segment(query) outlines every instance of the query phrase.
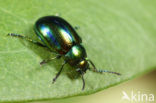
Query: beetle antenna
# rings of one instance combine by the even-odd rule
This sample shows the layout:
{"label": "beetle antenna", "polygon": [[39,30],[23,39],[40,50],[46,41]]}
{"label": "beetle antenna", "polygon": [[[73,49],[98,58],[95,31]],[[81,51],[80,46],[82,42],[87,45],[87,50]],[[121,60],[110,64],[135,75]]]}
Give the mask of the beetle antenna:
{"label": "beetle antenna", "polygon": [[[97,70],[94,64],[91,60],[87,59],[87,60],[93,67],[92,71],[99,73],[105,73],[103,72],[110,73],[118,75],[122,75],[119,73],[110,71],[104,70]],[[90,68],[90,70],[91,70],[91,69]]]}
{"label": "beetle antenna", "polygon": [[92,71],[100,73],[105,73],[103,72],[110,73],[118,75],[122,75],[119,73],[110,71],[104,70],[99,70],[96,69],[92,70]]}
{"label": "beetle antenna", "polygon": [[84,90],[85,86],[85,81],[83,75],[85,74],[81,71],[80,70],[81,74],[82,81],[83,83],[82,90]]}
{"label": "beetle antenna", "polygon": [[85,81],[83,75],[82,76],[83,85],[82,90],[84,90],[85,86]]}

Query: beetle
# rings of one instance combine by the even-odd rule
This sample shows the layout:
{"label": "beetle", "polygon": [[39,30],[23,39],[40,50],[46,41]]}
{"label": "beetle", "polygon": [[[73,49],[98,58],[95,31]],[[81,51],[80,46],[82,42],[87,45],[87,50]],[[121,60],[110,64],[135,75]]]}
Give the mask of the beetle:
{"label": "beetle", "polygon": [[[34,26],[34,30],[36,34],[42,42],[40,42],[30,39],[30,38],[19,34],[11,33],[7,34],[10,36],[21,38],[31,42],[40,46],[48,48],[49,50],[56,53],[56,57],[44,60],[41,62],[40,63],[41,65],[47,63],[52,60],[55,59],[60,59],[61,57],[65,60],[64,61],[59,71],[53,79],[53,84],[59,76],[62,71],[64,66],[67,64],[68,64],[81,74],[82,81],[83,83],[82,90],[84,90],[85,86],[84,74],[85,74],[88,69],[98,73],[102,73],[104,72],[120,75],[120,73],[104,70],[97,70],[94,64],[91,60],[87,58],[87,54],[85,49],[81,43],[82,43],[82,40],[75,30],[67,21],[60,17],[56,16],[44,16],[46,17],[42,17],[37,20]],[[92,65],[92,68],[89,66]]]}

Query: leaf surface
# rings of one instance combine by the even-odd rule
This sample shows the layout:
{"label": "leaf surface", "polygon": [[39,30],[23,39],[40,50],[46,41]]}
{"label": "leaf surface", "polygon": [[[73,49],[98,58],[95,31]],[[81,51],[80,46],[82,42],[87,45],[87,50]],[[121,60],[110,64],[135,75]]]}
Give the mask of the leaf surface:
{"label": "leaf surface", "polygon": [[[145,0],[140,1],[136,0],[87,0],[17,0],[0,0],[0,102],[9,101],[20,101],[39,100],[59,98],[67,97],[71,96],[89,94],[107,88],[151,70],[155,68],[156,64],[156,24],[155,20],[156,16],[156,2],[153,0],[149,1]],[[121,76],[105,73],[104,75],[88,71],[85,75],[86,87],[84,91],[81,90],[82,86],[81,78],[74,72],[74,68],[67,66],[65,67],[63,72],[57,80],[55,84],[52,84],[52,79],[59,70],[63,60],[55,60],[46,64],[41,67],[39,64],[43,59],[54,57],[56,54],[51,53],[46,49],[35,45],[26,41],[17,38],[7,37],[7,33],[16,33],[31,37],[32,39],[37,40],[38,39],[33,30],[33,25],[38,18],[49,15],[54,15],[58,14],[69,22],[73,26],[78,26],[81,28],[77,31],[83,40],[83,44],[86,49],[88,56],[94,63],[98,69],[114,71],[122,74]]]}

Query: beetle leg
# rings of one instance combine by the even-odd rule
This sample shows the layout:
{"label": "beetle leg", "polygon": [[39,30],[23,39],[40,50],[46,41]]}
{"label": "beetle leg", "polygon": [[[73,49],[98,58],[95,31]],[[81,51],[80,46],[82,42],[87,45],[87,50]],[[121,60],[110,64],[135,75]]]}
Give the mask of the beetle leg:
{"label": "beetle leg", "polygon": [[75,26],[74,28],[75,30],[79,30],[81,28],[79,26]]}
{"label": "beetle leg", "polygon": [[11,36],[24,39],[37,45],[42,47],[46,47],[46,46],[39,42],[31,39],[28,37],[18,34],[13,33],[9,33],[8,36]]}
{"label": "beetle leg", "polygon": [[51,83],[54,83],[62,71],[64,66],[67,62],[65,61],[62,65],[59,71],[53,79],[53,82]]}
{"label": "beetle leg", "polygon": [[61,57],[61,55],[59,55],[57,56],[49,59],[43,60],[44,61],[40,62],[40,65],[42,65],[51,61],[52,60],[56,59],[60,59]]}
{"label": "beetle leg", "polygon": [[93,70],[92,71],[99,73],[104,73],[105,72],[114,74],[118,75],[122,75],[119,73],[110,71],[104,70],[97,70],[94,64],[91,60],[87,59],[87,62],[88,60],[93,67]]}

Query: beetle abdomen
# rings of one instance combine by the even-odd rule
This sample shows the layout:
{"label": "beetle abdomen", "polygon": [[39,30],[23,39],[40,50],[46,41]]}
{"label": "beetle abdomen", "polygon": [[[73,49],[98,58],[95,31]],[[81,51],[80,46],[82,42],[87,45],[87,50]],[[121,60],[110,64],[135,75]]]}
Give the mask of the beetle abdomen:
{"label": "beetle abdomen", "polygon": [[49,16],[41,18],[35,23],[35,31],[38,36],[47,47],[53,51],[54,51],[60,54],[65,54],[69,51],[72,46],[76,44],[80,44],[82,42],[80,37],[78,36],[76,32],[69,23],[62,19],[62,18],[54,16]]}

